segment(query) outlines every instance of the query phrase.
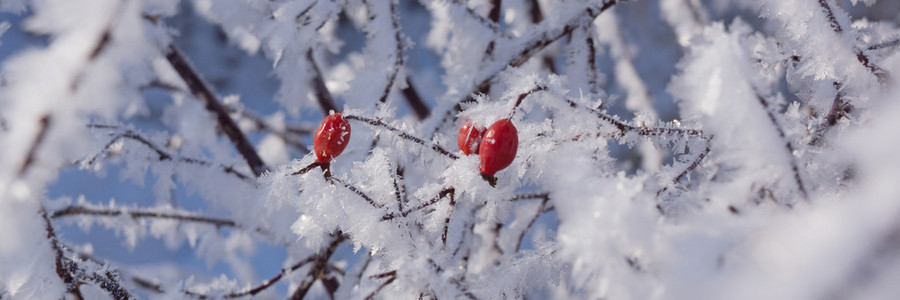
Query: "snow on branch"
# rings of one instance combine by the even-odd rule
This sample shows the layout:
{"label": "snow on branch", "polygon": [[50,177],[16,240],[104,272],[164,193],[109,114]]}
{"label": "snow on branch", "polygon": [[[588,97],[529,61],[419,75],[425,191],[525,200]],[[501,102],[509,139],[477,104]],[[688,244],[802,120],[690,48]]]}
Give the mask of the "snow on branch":
{"label": "snow on branch", "polygon": [[888,298],[897,294],[891,280],[897,271],[900,160],[896,121],[900,116],[900,86],[891,75],[900,72],[900,30],[892,13],[900,6],[892,1],[803,1],[447,0],[303,0],[281,1],[229,0],[81,0],[59,1],[15,0],[1,3],[0,36],[0,298],[5,299],[114,298],[468,299],[547,298],[574,299],[753,299]]}
{"label": "snow on branch", "polygon": [[204,103],[206,109],[215,115],[219,127],[226,135],[235,147],[240,155],[245,159],[253,173],[258,177],[265,172],[267,168],[253,146],[229,115],[227,111],[212,91],[188,62],[179,49],[173,44],[169,44],[165,51],[165,57],[172,67],[182,78],[196,98]]}

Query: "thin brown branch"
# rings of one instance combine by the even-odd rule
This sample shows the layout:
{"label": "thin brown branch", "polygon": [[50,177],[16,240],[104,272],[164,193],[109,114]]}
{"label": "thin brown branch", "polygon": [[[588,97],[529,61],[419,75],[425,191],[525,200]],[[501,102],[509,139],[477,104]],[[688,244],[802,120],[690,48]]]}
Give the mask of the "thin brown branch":
{"label": "thin brown branch", "polygon": [[451,218],[453,214],[456,202],[455,197],[455,193],[449,193],[449,200],[450,198],[449,205],[450,209],[445,220],[443,230],[441,236],[441,240],[443,245],[446,246],[446,242],[448,233],[449,225]]}
{"label": "thin brown branch", "polygon": [[[391,27],[393,31],[395,47],[394,52],[394,64],[388,76],[388,81],[378,99],[379,106],[386,103],[392,89],[397,76],[400,70],[404,67],[403,48],[402,37],[396,5],[394,1],[388,1],[390,7]],[[367,6],[369,14],[369,20],[374,20],[376,17],[372,8],[370,1],[364,1]]]}
{"label": "thin brown branch", "polygon": [[283,129],[277,128],[271,125],[256,114],[245,109],[238,110],[232,107],[228,107],[231,112],[237,112],[240,114],[240,118],[250,121],[259,130],[266,131],[277,136],[288,145],[304,154],[311,152],[301,140],[299,136],[302,135],[310,135],[316,130],[314,128],[292,125],[285,125]]}
{"label": "thin brown branch", "polygon": [[379,279],[389,277],[396,276],[397,272],[396,270],[392,270],[390,271],[389,271],[377,274],[371,275],[370,274],[369,279]]}
{"label": "thin brown branch", "polygon": [[325,84],[322,73],[315,60],[314,55],[314,51],[311,47],[307,53],[307,60],[311,67],[313,73],[313,77],[310,84],[313,85],[318,103],[323,115],[327,116],[332,112],[338,112],[342,111],[338,107],[332,95]]}
{"label": "thin brown branch", "polygon": [[430,113],[430,110],[415,88],[411,79],[410,76],[406,76],[406,87],[402,91],[404,97],[419,120],[423,120],[429,117]]}
{"label": "thin brown branch", "polygon": [[405,198],[405,184],[403,181],[403,170],[400,166],[396,167],[394,172],[391,172],[392,184],[394,191],[395,198],[397,205],[398,211],[403,211],[404,209],[403,205]]}
{"label": "thin brown branch", "polygon": [[[509,67],[517,67],[528,61],[531,57],[562,37],[567,36],[575,29],[590,23],[601,13],[618,4],[629,0],[605,0],[598,5],[593,4],[585,8],[584,11],[567,20],[562,28],[547,26],[536,26],[540,31],[527,35],[526,40],[516,44],[516,49],[505,49],[503,53],[515,53],[514,55],[502,58],[502,64],[497,64],[497,61],[486,63],[489,67],[475,80],[476,83],[470,91],[462,94],[463,98],[457,101],[457,105],[453,106],[456,110],[450,110],[446,111],[440,123],[445,123],[448,119],[452,119],[461,108],[459,104],[469,101],[471,95],[477,91],[484,91],[498,74]],[[433,135],[434,131],[430,133]]]}
{"label": "thin brown branch", "polygon": [[61,247],[59,245],[55,231],[47,215],[46,211],[42,208],[40,213],[45,223],[46,236],[49,241],[55,256],[55,270],[58,276],[62,281],[66,289],[66,292],[72,294],[77,299],[85,299],[79,288],[80,282],[74,278],[73,273],[75,266],[69,261],[65,257]]}
{"label": "thin brown branch", "polygon": [[518,194],[513,197],[509,199],[506,199],[506,201],[516,201],[530,199],[549,199],[549,193],[545,192],[540,192],[542,193],[532,193]]}
{"label": "thin brown branch", "polygon": [[890,40],[880,43],[872,45],[865,49],[871,51],[875,50],[879,50],[887,48],[891,48],[895,47],[900,46],[900,38],[897,38]]}
{"label": "thin brown branch", "polygon": [[122,215],[131,217],[133,219],[169,219],[184,222],[207,224],[219,227],[237,227],[236,222],[226,219],[202,216],[191,214],[184,212],[174,212],[158,211],[142,209],[131,209],[123,208],[119,209],[107,208],[98,208],[79,206],[71,206],[55,211],[50,214],[52,219],[79,215],[113,217]]}
{"label": "thin brown branch", "polygon": [[296,263],[289,268],[282,269],[281,272],[269,279],[256,286],[241,292],[236,292],[230,293],[224,296],[224,298],[237,298],[247,296],[253,296],[275,284],[285,276],[290,273],[298,269],[307,264],[320,259],[320,255],[313,255],[302,260]]}
{"label": "thin brown branch", "polygon": [[325,279],[325,272],[327,264],[333,254],[337,248],[345,239],[342,233],[336,232],[333,236],[333,238],[326,249],[324,249],[324,253],[320,254],[314,262],[314,264],[307,274],[305,278],[295,292],[291,295],[291,299],[302,300],[305,296],[312,285],[316,280]]}
{"label": "thin brown branch", "polygon": [[229,139],[236,149],[248,164],[256,177],[262,175],[267,169],[267,168],[252,144],[249,141],[241,130],[231,118],[223,105],[219,102],[218,98],[189,63],[182,53],[180,52],[174,44],[169,44],[166,50],[165,57],[173,68],[182,78],[196,98],[204,102],[205,108],[216,116],[216,120],[219,128]]}
{"label": "thin brown branch", "polygon": [[[585,8],[584,12],[567,21],[563,28],[555,30],[553,29],[547,30],[537,35],[537,38],[527,41],[522,49],[514,56],[509,61],[508,66],[516,67],[521,65],[526,62],[529,58],[555,41],[570,34],[576,29],[590,23],[601,13],[621,2],[627,2],[627,0],[604,0],[599,7],[590,6]],[[489,78],[484,79],[480,85],[485,84],[495,76],[490,74]]]}
{"label": "thin brown branch", "polygon": [[86,254],[76,252],[64,245],[60,245],[60,248],[71,257],[78,257],[84,261],[76,263],[76,261],[67,257],[65,258],[70,265],[75,267],[75,274],[79,277],[92,282],[102,289],[107,291],[112,298],[117,300],[126,299],[132,299],[133,297],[129,291],[124,287],[118,271],[110,267],[102,269],[94,268],[94,271],[87,275],[88,271],[81,265],[87,263],[93,263],[102,266],[106,266],[106,264]]}
{"label": "thin brown branch", "polygon": [[544,197],[537,209],[535,214],[520,234],[517,241],[515,252],[519,252],[521,248],[524,238],[527,233],[537,220],[543,213],[546,205],[549,200],[549,197]]}
{"label": "thin brown branch", "polygon": [[435,204],[444,198],[455,193],[455,189],[451,187],[443,189],[436,197],[429,200],[414,207],[408,209],[399,213],[391,213],[386,215],[382,217],[382,220],[390,220],[394,219],[398,217],[406,217],[411,213],[431,206]]}
{"label": "thin brown branch", "polygon": [[[469,299],[474,300],[479,299],[469,290],[467,286],[455,278],[450,278],[449,281],[451,283],[457,288],[462,295]],[[444,269],[438,265],[430,258],[426,261],[434,268],[437,273],[443,273]]]}
{"label": "thin brown branch", "polygon": [[826,18],[829,22],[833,30],[837,33],[843,32],[843,29],[837,20],[831,7],[827,0],[817,0],[820,6],[826,14]]}
{"label": "thin brown branch", "polygon": [[328,177],[330,181],[339,183],[349,190],[353,192],[370,204],[372,206],[376,208],[384,208],[384,205],[376,202],[369,196],[361,190],[354,186],[338,178],[334,177]]}
{"label": "thin brown branch", "polygon": [[323,164],[317,161],[314,161],[314,162],[299,170],[292,173],[290,174],[293,175],[301,175],[306,173],[316,168],[317,167],[323,168],[323,172],[327,167],[328,169],[328,164]]}
{"label": "thin brown branch", "polygon": [[375,295],[376,295],[384,288],[389,285],[397,279],[396,275],[394,275],[380,285],[366,297],[364,299],[369,300],[374,299]]}
{"label": "thin brown branch", "polygon": [[19,169],[17,176],[21,178],[25,175],[34,162],[37,154],[38,149],[45,138],[47,132],[51,123],[51,119],[49,115],[43,115],[39,121],[39,126],[38,131],[28,151],[24,160]]}
{"label": "thin brown branch", "polygon": [[467,15],[478,22],[480,24],[486,27],[491,30],[494,34],[503,38],[512,38],[512,35],[505,31],[500,27],[498,23],[484,17],[473,10],[469,7],[466,1],[458,0],[454,0],[452,3],[463,6]]}
{"label": "thin brown branch", "polygon": [[[99,153],[92,156],[86,163],[90,165],[95,163],[97,159],[109,152],[113,145],[121,139],[129,139],[147,147],[154,152],[155,152],[159,161],[172,161],[189,164],[193,164],[207,167],[211,167],[215,166],[221,169],[225,173],[234,176],[243,181],[249,182],[253,180],[247,175],[237,170],[232,166],[210,162],[205,160],[194,158],[180,156],[168,152],[145,137],[131,130],[126,130],[110,140]],[[86,125],[91,128],[95,128],[116,130],[120,130],[119,126],[112,125],[92,124]]]}
{"label": "thin brown branch", "polygon": [[[880,83],[886,83],[889,77],[889,73],[887,71],[871,62],[870,58],[863,50],[856,47],[856,52],[857,60],[877,78]],[[819,5],[825,13],[826,18],[829,22],[832,29],[837,35],[842,35],[844,31],[837,19],[834,11],[829,3],[829,0],[818,0]]]}
{"label": "thin brown branch", "polygon": [[373,119],[361,116],[348,114],[344,116],[346,119],[360,121],[374,127],[381,127],[397,134],[401,138],[411,141],[433,150],[440,154],[452,159],[457,160],[458,156],[445,149],[437,144],[432,144],[430,145],[423,140],[388,124],[379,119]]}
{"label": "thin brown branch", "polygon": [[535,24],[540,23],[544,18],[540,5],[538,1],[539,0],[529,0],[529,14],[531,18],[531,22]]}
{"label": "thin brown branch", "polygon": [[787,154],[790,158],[791,167],[796,185],[804,201],[809,201],[807,190],[801,178],[799,167],[795,157],[794,156],[794,148],[791,142],[787,137],[775,116],[772,112],[767,101],[762,96],[757,93],[756,96],[759,103],[762,107],[779,136],[781,140],[785,142],[785,149],[787,150]]}

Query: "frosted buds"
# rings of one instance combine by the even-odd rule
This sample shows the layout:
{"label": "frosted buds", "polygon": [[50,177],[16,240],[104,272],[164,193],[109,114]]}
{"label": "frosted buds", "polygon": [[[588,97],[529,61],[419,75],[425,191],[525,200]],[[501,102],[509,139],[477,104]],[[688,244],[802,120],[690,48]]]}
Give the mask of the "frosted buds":
{"label": "frosted buds", "polygon": [[351,130],[349,122],[339,113],[333,113],[325,117],[317,129],[314,136],[314,150],[317,157],[317,161],[322,164],[329,164],[333,158],[341,154],[346,147],[349,141]]}
{"label": "frosted buds", "polygon": [[479,153],[481,160],[479,170],[485,175],[492,177],[497,172],[509,166],[513,161],[517,153],[518,141],[517,129],[509,119],[502,119],[491,125],[485,132],[479,148]]}
{"label": "frosted buds", "polygon": [[480,145],[485,129],[478,127],[470,121],[466,121],[466,122],[460,129],[458,136],[458,145],[460,150],[466,155],[474,154],[478,154]]}

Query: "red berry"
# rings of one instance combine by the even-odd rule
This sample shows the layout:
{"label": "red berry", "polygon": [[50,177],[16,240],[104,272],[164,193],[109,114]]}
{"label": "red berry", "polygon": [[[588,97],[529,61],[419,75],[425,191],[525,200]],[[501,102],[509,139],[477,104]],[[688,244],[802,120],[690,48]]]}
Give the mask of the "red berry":
{"label": "red berry", "polygon": [[518,140],[517,130],[513,124],[506,118],[496,122],[487,129],[485,133],[479,148],[481,162],[479,170],[486,175],[492,176],[497,172],[509,166],[515,158],[517,152]]}
{"label": "red berry", "polygon": [[324,118],[317,129],[314,136],[314,149],[318,162],[325,164],[330,162],[333,158],[341,154],[346,147],[349,141],[351,130],[349,122],[339,113],[334,113]]}
{"label": "red berry", "polygon": [[477,126],[469,121],[467,121],[460,129],[458,136],[458,145],[460,150],[462,150],[465,155],[474,154],[479,154],[479,147],[485,130],[482,128],[477,127]]}

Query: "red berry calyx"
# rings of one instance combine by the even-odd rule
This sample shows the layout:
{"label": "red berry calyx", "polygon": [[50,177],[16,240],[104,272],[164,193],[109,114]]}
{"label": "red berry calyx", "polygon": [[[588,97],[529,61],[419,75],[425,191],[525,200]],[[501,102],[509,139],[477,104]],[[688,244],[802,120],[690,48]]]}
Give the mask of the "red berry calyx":
{"label": "red berry calyx", "polygon": [[509,119],[502,119],[491,125],[485,132],[479,148],[479,153],[481,160],[479,170],[485,175],[492,176],[497,172],[511,165],[517,153],[518,141],[518,136],[516,128]]}
{"label": "red berry calyx", "polygon": [[479,154],[479,148],[485,129],[477,126],[470,121],[467,121],[460,129],[458,136],[458,145],[460,150],[466,155],[475,154]]}
{"label": "red berry calyx", "polygon": [[316,131],[314,137],[314,151],[317,157],[318,162],[324,164],[330,163],[332,159],[341,154],[349,142],[351,130],[349,122],[339,113],[332,113],[321,122]]}

